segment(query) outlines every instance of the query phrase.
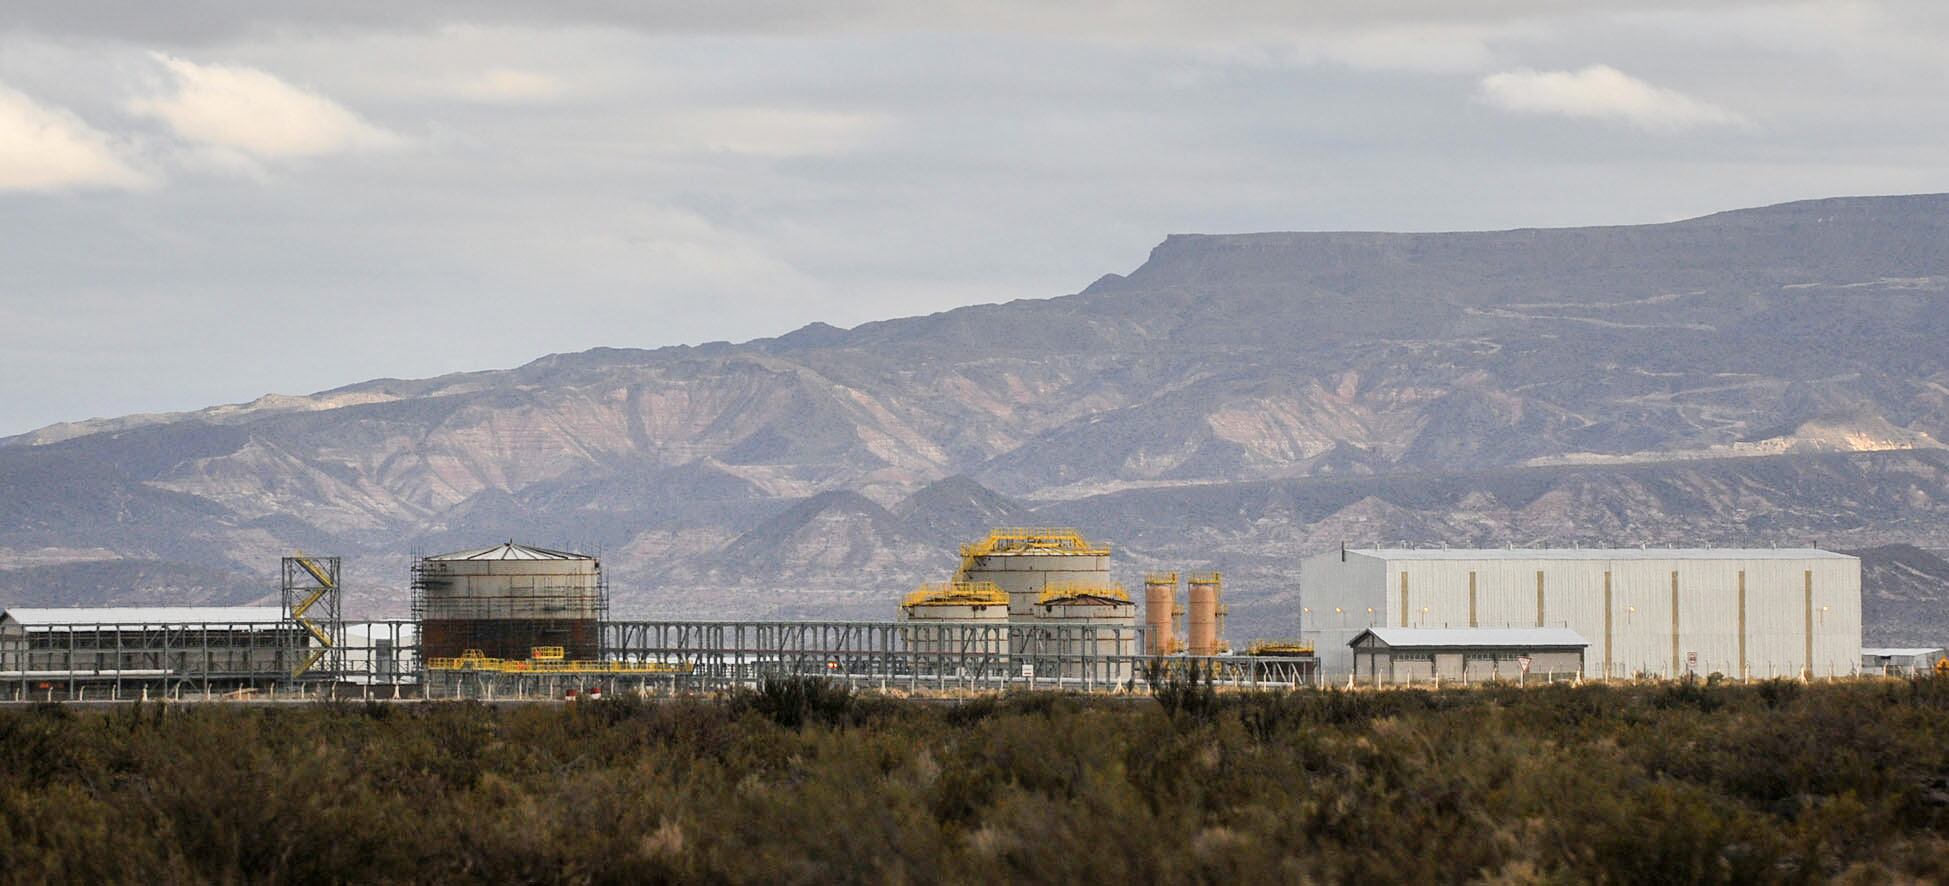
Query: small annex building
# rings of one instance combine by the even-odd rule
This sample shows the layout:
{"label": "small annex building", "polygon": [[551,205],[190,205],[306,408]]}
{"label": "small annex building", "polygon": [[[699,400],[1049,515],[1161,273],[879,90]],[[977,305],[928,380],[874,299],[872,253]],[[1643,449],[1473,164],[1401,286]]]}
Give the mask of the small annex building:
{"label": "small annex building", "polygon": [[1922,674],[1943,667],[1949,656],[1942,647],[1925,648],[1863,648],[1862,653],[1862,673],[1870,675],[1877,674],[1891,676]]}
{"label": "small annex building", "polygon": [[1415,628],[1375,627],[1363,630],[1349,642],[1353,660],[1353,678],[1357,683],[1408,684],[1441,681],[1476,683],[1497,680],[1520,681],[1569,679],[1582,676],[1588,642],[1576,632],[1566,628]]}

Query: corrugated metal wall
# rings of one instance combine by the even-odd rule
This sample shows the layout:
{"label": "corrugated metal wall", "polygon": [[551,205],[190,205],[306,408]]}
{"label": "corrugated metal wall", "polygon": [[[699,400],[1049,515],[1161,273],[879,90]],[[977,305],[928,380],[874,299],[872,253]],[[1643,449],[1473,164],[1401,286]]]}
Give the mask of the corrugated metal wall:
{"label": "corrugated metal wall", "polygon": [[1303,560],[1301,567],[1301,603],[1306,611],[1301,614],[1301,640],[1313,644],[1323,673],[1344,676],[1352,671],[1353,659],[1348,644],[1360,631],[1380,623],[1389,611],[1382,597],[1388,574],[1387,563],[1374,558],[1349,554],[1343,562],[1339,551]]}
{"label": "corrugated metal wall", "polygon": [[[1669,559],[1379,559],[1369,553],[1351,552],[1343,565],[1337,552],[1307,560],[1302,569],[1303,632],[1320,645],[1323,668],[1344,673],[1351,660],[1342,650],[1329,656],[1364,625],[1368,606],[1385,612],[1375,619],[1386,625],[1421,627],[1470,627],[1507,627],[1536,627],[1540,597],[1543,626],[1569,626],[1590,643],[1586,659],[1591,676],[1706,674],[1798,677],[1810,669],[1815,676],[1848,675],[1860,668],[1860,569],[1857,560],[1835,557],[1746,559],[1677,557]],[[1345,610],[1336,617],[1352,624],[1346,613],[1359,613],[1353,629],[1334,629],[1335,608]]]}

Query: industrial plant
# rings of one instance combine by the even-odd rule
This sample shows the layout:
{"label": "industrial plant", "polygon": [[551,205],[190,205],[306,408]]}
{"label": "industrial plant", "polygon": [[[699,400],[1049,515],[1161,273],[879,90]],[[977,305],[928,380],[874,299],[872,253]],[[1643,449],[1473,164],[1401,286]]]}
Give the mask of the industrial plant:
{"label": "industrial plant", "polygon": [[811,675],[889,690],[941,692],[1042,688],[1131,692],[1164,669],[1234,686],[1387,685],[1720,677],[1815,679],[1938,668],[1941,650],[1862,650],[1860,561],[1817,549],[1342,549],[1302,561],[1297,640],[1255,642],[1235,651],[1226,634],[1225,578],[1220,572],[1144,572],[1140,604],[1112,575],[1112,549],[1068,528],[1008,528],[961,546],[954,573],[889,599],[892,621],[617,621],[609,613],[609,584],[599,556],[517,543],[414,557],[407,573],[411,618],[352,622],[343,615],[339,559],[299,554],[282,561],[279,607],[11,609],[0,615],[0,697],[13,699],[314,697],[327,694],[390,698],[557,698],[566,693],[711,691],[781,675]]}
{"label": "industrial plant", "polygon": [[960,548],[960,565],[950,582],[923,585],[901,602],[900,616],[910,642],[916,647],[946,652],[945,639],[955,629],[981,649],[992,650],[1000,665],[1020,661],[1023,674],[1034,676],[1040,663],[1065,679],[1108,685],[1130,680],[1141,660],[1179,655],[1209,657],[1229,651],[1223,642],[1222,576],[1215,573],[1190,578],[1189,643],[1180,627],[1187,611],[1178,606],[1178,573],[1151,573],[1145,578],[1145,612],[1140,626],[1132,596],[1111,578],[1111,549],[1064,527],[994,529],[985,539]]}

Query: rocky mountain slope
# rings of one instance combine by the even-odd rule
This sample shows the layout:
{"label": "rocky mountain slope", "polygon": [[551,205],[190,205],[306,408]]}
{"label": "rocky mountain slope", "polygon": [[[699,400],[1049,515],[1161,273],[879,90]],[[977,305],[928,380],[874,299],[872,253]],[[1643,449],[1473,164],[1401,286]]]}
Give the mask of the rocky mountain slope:
{"label": "rocky mountain slope", "polygon": [[1941,626],[1949,609],[1949,561],[1937,554],[1907,544],[1895,544],[1849,552],[1861,557],[1864,588],[1863,606],[1864,644],[1873,646],[1906,648],[1949,646]]}
{"label": "rocky mountain slope", "polygon": [[[1949,549],[1942,444],[1949,432],[1949,195],[1810,201],[1651,226],[1438,234],[1330,233],[1171,236],[1131,275],[1108,275],[1075,296],[980,306],[841,330],[819,325],[754,343],[554,355],[516,369],[362,385],[188,413],[69,423],[0,442],[0,589],[31,583],[37,598],[116,599],[192,587],[210,599],[261,595],[276,557],[294,547],[345,554],[360,610],[399,611],[408,554],[509,537],[602,550],[614,573],[618,612],[679,615],[820,614],[885,617],[905,587],[951,568],[953,545],[998,522],[1072,523],[1119,546],[1128,569],[1175,565],[1230,572],[1241,634],[1289,631],[1294,560],[1345,539],[1494,544],[1548,541],[1893,544]],[[97,564],[106,557],[161,565],[109,578]]]}

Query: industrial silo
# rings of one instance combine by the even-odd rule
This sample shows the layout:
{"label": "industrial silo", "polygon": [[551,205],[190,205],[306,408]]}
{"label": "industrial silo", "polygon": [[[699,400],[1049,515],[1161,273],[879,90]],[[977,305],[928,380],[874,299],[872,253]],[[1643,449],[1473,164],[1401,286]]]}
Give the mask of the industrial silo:
{"label": "industrial silo", "polygon": [[1219,621],[1222,604],[1222,575],[1215,573],[1191,576],[1188,580],[1188,595],[1189,607],[1187,652],[1192,655],[1216,655],[1224,650]]}
{"label": "industrial silo", "polygon": [[925,584],[904,599],[901,606],[902,634],[907,650],[924,654],[976,654],[997,655],[1007,652],[1008,596],[995,585],[989,582]]}
{"label": "industrial silo", "polygon": [[1145,619],[1147,631],[1146,654],[1155,655],[1168,655],[1176,651],[1178,646],[1175,627],[1177,611],[1176,596],[1179,580],[1178,572],[1147,574],[1145,581]]}
{"label": "industrial silo", "polygon": [[598,560],[592,556],[532,547],[511,542],[489,548],[424,557],[414,564],[412,580],[414,614],[420,625],[419,642],[422,659],[458,657],[468,650],[478,650],[488,658],[529,659],[536,647],[560,647],[564,660],[594,660],[600,657],[600,625],[607,613],[607,586]]}
{"label": "industrial silo", "polygon": [[996,529],[983,541],[961,547],[962,564],[954,579],[958,582],[991,582],[1008,595],[1011,619],[1022,620],[1034,619],[1038,598],[1051,585],[1108,587],[1110,548],[1087,542],[1075,529]]}
{"label": "industrial silo", "polygon": [[[1038,625],[1035,653],[1039,659],[1053,661],[1064,678],[1089,678],[1111,682],[1129,679],[1132,669],[1128,657],[1137,654],[1135,605],[1121,587],[1113,585],[1079,585],[1051,584],[1039,596],[1034,612]],[[1114,661],[1109,656],[1125,657]]]}

